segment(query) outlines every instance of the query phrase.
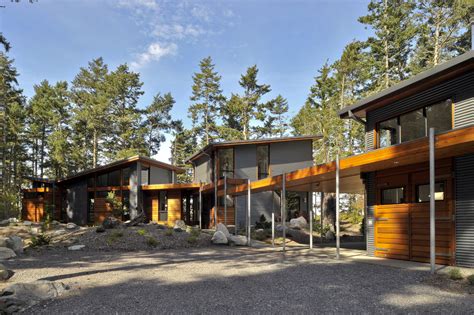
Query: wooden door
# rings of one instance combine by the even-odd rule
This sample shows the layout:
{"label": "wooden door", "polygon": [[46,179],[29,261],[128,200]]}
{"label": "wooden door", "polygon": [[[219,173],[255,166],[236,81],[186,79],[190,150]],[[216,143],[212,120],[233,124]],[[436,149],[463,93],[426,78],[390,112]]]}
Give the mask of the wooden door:
{"label": "wooden door", "polygon": [[375,229],[375,256],[380,257],[406,260],[410,260],[410,217],[409,212],[410,208],[410,204],[394,204],[390,205],[378,205],[374,207]]}

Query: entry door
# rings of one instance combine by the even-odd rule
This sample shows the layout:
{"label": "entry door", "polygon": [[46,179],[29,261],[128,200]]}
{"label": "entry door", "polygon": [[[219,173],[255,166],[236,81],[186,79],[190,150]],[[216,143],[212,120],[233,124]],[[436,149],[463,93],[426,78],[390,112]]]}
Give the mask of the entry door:
{"label": "entry door", "polygon": [[392,204],[390,205],[376,205],[374,209],[375,225],[375,256],[380,257],[406,260],[410,260],[410,212],[409,214],[410,204]]}

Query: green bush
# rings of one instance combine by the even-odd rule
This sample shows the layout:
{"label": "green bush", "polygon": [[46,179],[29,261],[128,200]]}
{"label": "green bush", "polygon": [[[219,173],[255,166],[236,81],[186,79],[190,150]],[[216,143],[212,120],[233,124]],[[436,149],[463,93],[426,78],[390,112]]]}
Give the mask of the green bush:
{"label": "green bush", "polygon": [[42,233],[43,234],[40,234],[31,238],[31,246],[33,247],[37,247],[46,245],[50,244],[51,240],[51,237],[49,237],[46,235]]}
{"label": "green bush", "polygon": [[155,238],[151,236],[149,236],[148,238],[147,236],[146,242],[148,246],[153,247],[157,247],[159,245],[159,241]]}
{"label": "green bush", "polygon": [[259,219],[260,220],[255,223],[255,229],[270,229],[271,227],[271,222],[268,222],[266,219],[265,215],[262,214]]}
{"label": "green bush", "polygon": [[120,238],[123,237],[123,232],[114,230],[110,234],[107,238],[107,243],[110,244],[116,241]]}
{"label": "green bush", "polygon": [[191,235],[191,237],[190,235],[187,239],[187,242],[190,244],[196,244],[197,242],[197,237]]}
{"label": "green bush", "polygon": [[201,231],[197,228],[193,228],[190,233],[191,235],[192,236],[196,238],[200,236]]}
{"label": "green bush", "polygon": [[173,234],[173,229],[172,228],[168,228],[165,232],[165,236],[172,236]]}
{"label": "green bush", "polygon": [[460,269],[458,268],[453,268],[449,271],[448,275],[450,279],[455,280],[462,280],[463,278],[463,276]]}
{"label": "green bush", "polygon": [[468,282],[470,285],[474,285],[474,274],[471,275],[467,277]]}
{"label": "green bush", "polygon": [[144,229],[139,229],[138,231],[137,229],[137,234],[141,236],[145,236],[147,233],[148,232]]}
{"label": "green bush", "polygon": [[321,224],[319,220],[315,220],[313,223],[313,231],[318,232],[320,232],[323,237],[330,229],[331,231],[331,226],[326,224],[325,226],[324,224],[322,231],[321,230]]}

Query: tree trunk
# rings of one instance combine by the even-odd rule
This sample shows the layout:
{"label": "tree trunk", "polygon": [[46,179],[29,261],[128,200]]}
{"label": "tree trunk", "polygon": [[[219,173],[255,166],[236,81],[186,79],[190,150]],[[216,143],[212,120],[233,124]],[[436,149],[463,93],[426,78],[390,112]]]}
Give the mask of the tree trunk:
{"label": "tree trunk", "polygon": [[97,131],[98,130],[94,129],[93,134],[93,167],[94,169],[97,165],[97,150],[98,142],[97,135]]}
{"label": "tree trunk", "polygon": [[333,193],[325,193],[322,198],[322,205],[323,221],[323,225],[330,225],[331,227],[331,231],[335,232],[336,220],[336,205],[335,194]]}
{"label": "tree trunk", "polygon": [[436,21],[437,21],[435,25],[434,43],[433,60],[433,65],[436,66],[439,62],[439,51],[440,51],[439,47],[440,27],[440,21],[439,23],[440,17],[440,12],[438,11],[436,15]]}
{"label": "tree trunk", "polygon": [[46,131],[45,130],[45,126],[43,126],[42,131],[41,147],[40,160],[40,177],[43,178],[44,172],[44,160],[45,142],[45,135]]}
{"label": "tree trunk", "polygon": [[[389,83],[389,60],[388,41],[388,36],[389,30],[388,30],[386,25],[384,25],[384,31],[385,35],[384,40],[384,45],[385,73],[385,88],[388,88],[390,84]],[[385,22],[387,18],[387,8],[388,10],[387,0],[385,0],[384,3],[384,18]]]}

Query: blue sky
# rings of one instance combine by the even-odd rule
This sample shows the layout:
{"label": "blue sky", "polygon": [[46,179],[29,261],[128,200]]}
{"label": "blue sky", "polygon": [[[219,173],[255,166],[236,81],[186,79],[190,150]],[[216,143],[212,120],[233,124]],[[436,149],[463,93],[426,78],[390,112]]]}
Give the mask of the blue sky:
{"label": "blue sky", "polygon": [[[331,62],[339,57],[345,45],[354,39],[365,39],[370,33],[356,19],[366,13],[368,0],[337,0],[329,1],[292,0],[252,1],[248,0],[208,1],[120,0],[40,0],[32,4],[25,0],[19,3],[12,3],[8,0],[0,0],[0,25],[0,29],[13,46],[10,53],[21,76],[19,82],[27,97],[32,97],[33,85],[46,78],[51,82],[66,80],[70,82],[81,67],[94,58],[102,56],[111,69],[122,63],[128,63],[134,71],[140,72],[146,94],[140,99],[139,107],[146,106],[157,92],[171,92],[177,101],[172,116],[184,120],[186,126],[191,125],[187,117],[192,81],[192,74],[198,70],[199,60],[211,55],[222,78],[222,87],[226,95],[240,91],[238,84],[239,77],[250,65],[257,64],[260,70],[259,75],[260,82],[270,84],[272,88],[269,99],[281,93],[288,100],[292,117],[303,104],[318,68],[327,60]],[[169,157],[167,142],[157,157],[166,162]]]}

